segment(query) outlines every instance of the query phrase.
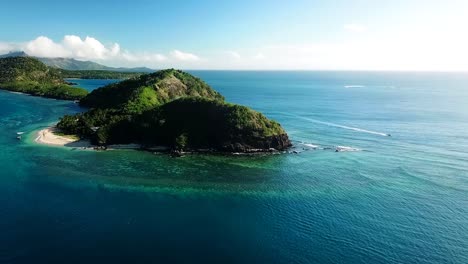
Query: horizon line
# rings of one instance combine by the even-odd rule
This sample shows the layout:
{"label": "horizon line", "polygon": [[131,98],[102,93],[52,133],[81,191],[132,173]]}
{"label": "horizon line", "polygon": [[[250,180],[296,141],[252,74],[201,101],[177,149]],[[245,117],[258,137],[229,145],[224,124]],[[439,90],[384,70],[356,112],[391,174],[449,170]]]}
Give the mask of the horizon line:
{"label": "horizon line", "polygon": [[157,71],[167,69],[178,69],[186,71],[265,71],[263,72],[271,71],[294,72],[292,71],[301,72],[367,72],[384,72],[407,73],[468,73],[468,69],[464,70],[437,70],[413,69],[409,70],[405,69],[339,69],[341,68],[333,69],[286,69],[282,68],[274,69],[255,69],[249,68],[245,69],[235,68],[199,68],[201,69],[193,68],[182,68],[170,67],[154,68],[147,66],[110,66],[105,64],[105,62],[98,62],[91,60],[84,60],[72,57],[42,57],[30,55],[23,50],[15,50],[0,55],[5,55],[17,53],[24,53],[26,56],[36,58],[61,59],[72,59],[77,61],[86,62],[91,62],[99,64],[106,67],[115,68],[126,68],[130,69],[135,68],[147,68],[151,70]]}

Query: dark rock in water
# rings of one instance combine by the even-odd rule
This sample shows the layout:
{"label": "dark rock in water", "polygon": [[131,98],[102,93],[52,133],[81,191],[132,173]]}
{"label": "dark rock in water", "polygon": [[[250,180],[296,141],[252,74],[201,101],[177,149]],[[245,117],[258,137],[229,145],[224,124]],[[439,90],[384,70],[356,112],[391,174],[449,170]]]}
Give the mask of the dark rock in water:
{"label": "dark rock in water", "polygon": [[183,157],[183,153],[181,151],[177,150],[173,150],[170,155],[172,156],[170,157]]}
{"label": "dark rock in water", "polygon": [[227,144],[221,147],[221,151],[232,152],[239,152],[243,153],[254,152],[266,152],[279,151],[286,150],[293,145],[289,139],[287,134],[282,134],[280,135],[276,135],[268,137],[260,138],[249,138],[237,139],[235,143]]}
{"label": "dark rock in water", "polygon": [[238,143],[234,143],[232,144],[226,145],[222,147],[223,150],[229,152],[246,152],[249,146],[243,145],[245,144]]}
{"label": "dark rock in water", "polygon": [[277,150],[284,150],[292,146],[292,144],[287,134],[280,134],[282,135],[277,135],[269,137],[266,141],[266,145],[269,145],[270,148],[273,148]]}
{"label": "dark rock in water", "polygon": [[97,150],[107,150],[107,146],[102,145],[100,146],[95,146],[94,149]]}

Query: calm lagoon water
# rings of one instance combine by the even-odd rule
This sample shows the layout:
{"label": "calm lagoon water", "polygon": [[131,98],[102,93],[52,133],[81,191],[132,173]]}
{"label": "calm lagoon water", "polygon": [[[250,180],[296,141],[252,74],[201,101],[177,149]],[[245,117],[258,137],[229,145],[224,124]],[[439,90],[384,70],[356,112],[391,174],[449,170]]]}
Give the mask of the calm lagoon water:
{"label": "calm lagoon water", "polygon": [[[167,156],[135,151],[94,152],[36,145],[33,141],[37,130],[56,122],[61,115],[83,111],[75,103],[0,92],[0,263],[76,263],[129,262],[152,263],[162,262],[269,263],[468,263],[468,74],[452,73],[304,72],[263,72],[193,71],[195,75],[205,80],[231,102],[247,105],[280,122],[287,131],[300,153],[252,157],[192,156],[174,159]],[[90,90],[115,80],[73,80]],[[336,153],[332,150],[337,146],[351,147],[360,151]],[[22,141],[16,140],[16,132],[25,132]]]}

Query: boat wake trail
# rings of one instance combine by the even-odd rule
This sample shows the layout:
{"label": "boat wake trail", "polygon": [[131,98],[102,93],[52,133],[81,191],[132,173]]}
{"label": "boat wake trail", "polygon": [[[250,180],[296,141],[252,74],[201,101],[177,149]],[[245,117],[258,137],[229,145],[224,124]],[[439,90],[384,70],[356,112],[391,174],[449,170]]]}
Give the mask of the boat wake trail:
{"label": "boat wake trail", "polygon": [[359,132],[377,135],[382,136],[386,136],[384,137],[390,136],[390,134],[374,131],[364,129],[353,127],[343,125],[327,122],[322,121],[305,117],[296,115],[290,115],[304,120],[306,120],[312,122],[329,126],[334,127],[342,128],[344,129],[351,130]]}
{"label": "boat wake trail", "polygon": [[345,85],[344,88],[364,88],[367,86],[359,85]]}

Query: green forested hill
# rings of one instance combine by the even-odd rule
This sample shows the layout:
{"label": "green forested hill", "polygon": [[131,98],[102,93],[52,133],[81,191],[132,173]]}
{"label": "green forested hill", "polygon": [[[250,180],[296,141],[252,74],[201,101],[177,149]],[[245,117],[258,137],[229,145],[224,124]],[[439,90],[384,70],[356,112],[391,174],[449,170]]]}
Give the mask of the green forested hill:
{"label": "green forested hill", "polygon": [[46,65],[40,62],[39,60],[28,57],[11,57],[7,58],[0,58],[0,83],[20,81],[34,81],[41,82],[60,83],[61,80],[59,72],[46,66]]}
{"label": "green forested hill", "polygon": [[107,108],[120,109],[130,113],[139,113],[143,111],[178,98],[191,96],[194,97],[201,97],[209,99],[224,100],[222,96],[203,81],[187,73],[178,70],[170,69],[156,72],[151,74],[147,74],[97,89],[92,92],[80,101],[80,105],[92,108]]}
{"label": "green forested hill", "polygon": [[81,88],[73,87],[65,83],[60,73],[57,69],[48,67],[38,60],[30,57],[9,57],[5,58],[0,58],[0,89],[26,93],[38,96],[42,96],[52,98],[70,100],[75,100],[83,98],[87,93],[87,91]]}
{"label": "green forested hill", "polygon": [[283,150],[291,145],[286,133],[278,123],[267,119],[264,115],[247,107],[224,102],[224,97],[214,90],[202,80],[182,71],[171,69],[145,75],[96,89],[80,101],[80,105],[91,108],[87,113],[63,117],[57,127],[67,134],[76,134],[82,137],[91,139],[94,143],[102,145],[130,143],[139,143],[146,146],[165,146],[172,149],[185,150],[211,149],[216,151],[235,152],[265,151],[272,149]]}

